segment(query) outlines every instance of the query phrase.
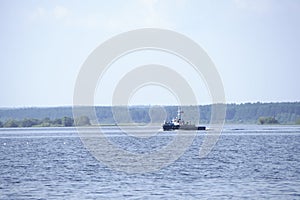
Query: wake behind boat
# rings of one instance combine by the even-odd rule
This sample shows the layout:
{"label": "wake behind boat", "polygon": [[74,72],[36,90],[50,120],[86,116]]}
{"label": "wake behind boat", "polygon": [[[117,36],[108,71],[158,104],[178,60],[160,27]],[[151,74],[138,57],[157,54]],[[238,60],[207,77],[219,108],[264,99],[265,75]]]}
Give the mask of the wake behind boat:
{"label": "wake behind boat", "polygon": [[177,117],[174,118],[170,121],[164,122],[164,125],[163,123],[162,127],[164,131],[180,129],[181,130],[206,130],[206,127],[204,126],[197,126],[188,122],[184,122],[181,115],[184,112],[182,111],[181,110],[179,106],[177,113]]}

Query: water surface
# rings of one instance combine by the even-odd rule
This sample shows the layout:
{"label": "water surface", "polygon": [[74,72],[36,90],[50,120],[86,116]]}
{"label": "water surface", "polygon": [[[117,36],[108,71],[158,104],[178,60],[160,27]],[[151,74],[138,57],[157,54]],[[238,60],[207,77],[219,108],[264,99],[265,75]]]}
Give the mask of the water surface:
{"label": "water surface", "polygon": [[[11,129],[0,129],[0,199],[105,199],[109,198],[144,199],[222,199],[226,198],[241,199],[300,199],[300,126],[269,126],[227,125],[212,152],[205,159],[199,159],[198,155],[205,133],[200,131],[190,147],[176,162],[156,172],[139,174],[130,174],[112,170],[103,163],[96,160],[84,146],[74,128],[33,128]],[[105,135],[112,143],[128,151],[143,153],[154,150],[158,150],[172,141],[177,132],[161,132],[157,135],[147,138],[141,138],[129,137],[115,127],[104,127]],[[147,127],[144,131],[138,130],[143,134],[151,133],[152,127]],[[94,128],[86,128],[90,132],[98,133]],[[134,127],[128,127],[135,131]]]}

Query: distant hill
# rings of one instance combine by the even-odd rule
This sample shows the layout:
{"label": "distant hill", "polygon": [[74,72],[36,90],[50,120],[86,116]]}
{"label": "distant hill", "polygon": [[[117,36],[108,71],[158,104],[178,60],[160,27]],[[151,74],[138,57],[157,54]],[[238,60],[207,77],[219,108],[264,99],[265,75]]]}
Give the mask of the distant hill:
{"label": "distant hill", "polygon": [[[226,123],[258,123],[259,117],[271,117],[277,120],[281,124],[291,124],[300,123],[300,102],[269,103],[261,103],[228,104],[226,114]],[[72,117],[72,107],[33,107],[29,108],[0,108],[0,121],[4,122],[10,119],[21,120],[26,118],[29,119],[43,119],[47,118],[54,119],[66,117]],[[149,110],[150,112],[151,110],[150,106],[134,106],[129,109],[132,120],[138,123],[145,123],[150,122]],[[114,124],[115,120],[113,116],[111,107],[107,106],[96,106],[96,112],[99,123],[106,124]],[[200,123],[209,123],[211,110],[211,105],[203,105],[198,107],[200,111]],[[164,106],[167,121],[177,114],[177,106]],[[197,106],[183,106],[182,108],[185,112],[183,117],[190,115],[189,118],[192,119],[191,113],[195,113]],[[126,118],[119,117],[117,122],[124,123],[129,122]]]}

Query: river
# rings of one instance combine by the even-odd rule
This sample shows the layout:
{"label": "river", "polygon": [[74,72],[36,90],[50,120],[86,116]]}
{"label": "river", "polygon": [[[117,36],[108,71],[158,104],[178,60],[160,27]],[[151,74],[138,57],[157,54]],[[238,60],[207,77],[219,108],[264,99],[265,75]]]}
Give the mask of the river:
{"label": "river", "polygon": [[[198,132],[192,143],[186,150],[182,156],[172,163],[157,171],[141,173],[129,173],[112,169],[104,162],[98,161],[83,144],[75,128],[0,128],[0,199],[141,199],[300,199],[300,126],[269,126],[247,125],[226,125],[217,143],[207,157],[199,159],[199,151],[206,133],[202,131]],[[149,138],[132,139],[134,136],[129,137],[116,127],[102,127],[107,139],[127,151],[134,151],[138,153],[142,153],[152,148],[159,149],[173,140],[176,131],[161,132]],[[94,128],[87,128],[87,131],[95,131]],[[148,126],[147,131],[151,130]]]}

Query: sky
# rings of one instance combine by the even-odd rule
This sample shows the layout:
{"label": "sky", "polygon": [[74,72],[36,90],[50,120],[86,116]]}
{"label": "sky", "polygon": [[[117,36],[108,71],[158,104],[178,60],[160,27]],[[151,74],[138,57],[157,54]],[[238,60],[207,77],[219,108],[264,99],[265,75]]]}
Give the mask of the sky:
{"label": "sky", "polygon": [[[227,103],[300,101],[300,94],[299,90],[300,82],[300,0],[226,0],[222,1],[212,0],[207,1],[165,0],[94,1],[90,0],[84,1],[69,0],[63,1],[34,1],[0,0],[0,86],[1,92],[0,107],[64,106],[72,105],[76,79],[83,64],[93,50],[101,44],[112,37],[130,30],[145,28],[159,28],[175,31],[188,37],[200,45],[207,53],[214,63],[223,83]],[[95,104],[100,105],[110,105],[112,93],[118,81],[134,66],[151,63],[161,63],[171,65],[187,79],[196,93],[199,104],[209,104],[211,100],[203,80],[189,72],[187,64],[169,55],[162,53],[149,51],[137,53],[121,59],[108,71],[103,80],[99,80],[98,89],[106,85],[106,91],[95,90]],[[177,102],[176,97],[168,90],[155,86],[147,86],[135,92],[129,102],[133,104],[173,104]],[[115,73],[122,68],[122,74]]]}

